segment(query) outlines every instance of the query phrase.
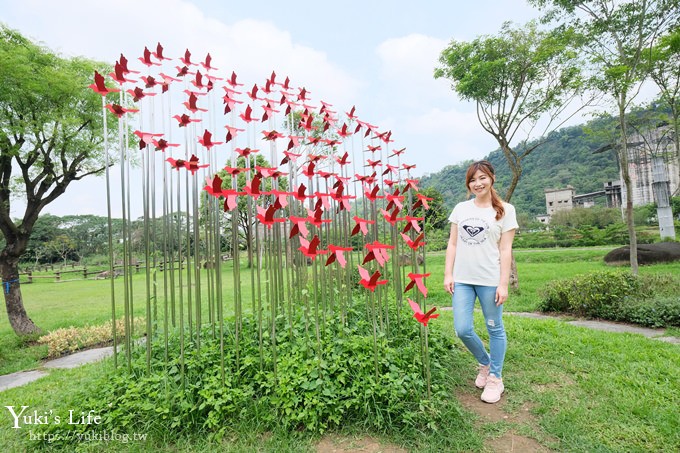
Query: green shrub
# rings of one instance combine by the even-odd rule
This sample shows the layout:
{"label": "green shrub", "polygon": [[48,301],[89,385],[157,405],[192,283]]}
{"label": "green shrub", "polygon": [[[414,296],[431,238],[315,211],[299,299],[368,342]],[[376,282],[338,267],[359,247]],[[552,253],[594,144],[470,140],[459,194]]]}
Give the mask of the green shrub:
{"label": "green shrub", "polygon": [[651,327],[675,326],[680,322],[680,299],[677,294],[677,289],[680,285],[680,278],[670,274],[656,274],[637,276],[624,272],[607,270],[578,276],[568,279],[551,282],[540,291],[542,299],[539,304],[539,310],[546,312],[562,312],[588,318],[597,318],[635,323]]}
{"label": "green shrub", "polygon": [[276,321],[276,347],[274,356],[270,328],[262,331],[261,346],[256,322],[250,316],[243,319],[237,348],[231,319],[224,324],[224,343],[208,328],[203,330],[199,352],[189,333],[185,333],[184,356],[178,335],[169,338],[167,360],[162,338],[154,342],[149,373],[147,367],[145,347],[137,347],[130,371],[123,366],[97,383],[95,392],[83,396],[83,411],[93,410],[103,418],[100,424],[87,426],[51,425],[45,428],[60,439],[77,439],[78,434],[95,430],[114,432],[143,431],[155,436],[211,435],[221,439],[237,423],[249,422],[264,430],[302,430],[320,433],[333,428],[355,426],[380,432],[395,430],[428,431],[439,425],[442,418],[462,417],[460,413],[452,410],[446,382],[450,371],[453,339],[432,322],[429,328],[429,355],[431,374],[431,398],[429,398],[422,360],[420,325],[412,318],[410,309],[390,310],[390,335],[373,337],[373,327],[362,304],[349,312],[350,322],[343,323],[339,316],[327,315],[324,323],[319,319],[320,342],[315,341],[314,324],[300,315],[289,325],[282,315]]}
{"label": "green shrub", "polygon": [[639,300],[633,299],[627,301],[620,306],[618,321],[630,322],[647,327],[655,328],[673,326],[680,327],[680,297],[676,296],[667,296],[665,297],[659,297],[648,300]]}
{"label": "green shrub", "polygon": [[639,283],[636,277],[630,273],[613,271],[602,271],[589,274],[581,275],[565,280],[550,283],[542,293],[543,300],[539,303],[539,310],[547,311],[569,312],[579,316],[610,319],[615,318],[616,308],[624,298],[635,294],[640,287]]}

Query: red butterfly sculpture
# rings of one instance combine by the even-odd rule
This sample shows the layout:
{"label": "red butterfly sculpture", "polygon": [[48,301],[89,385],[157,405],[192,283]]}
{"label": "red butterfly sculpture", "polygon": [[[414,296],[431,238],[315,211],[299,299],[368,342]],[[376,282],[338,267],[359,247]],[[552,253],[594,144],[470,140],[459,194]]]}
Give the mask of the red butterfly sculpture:
{"label": "red butterfly sculpture", "polygon": [[427,202],[433,200],[433,198],[430,198],[421,193],[417,193],[416,196],[418,199],[415,204],[414,202],[413,208],[414,210],[421,206],[425,207],[424,208],[424,209],[429,210],[429,206]]}
{"label": "red butterfly sculpture", "polygon": [[257,173],[252,179],[251,181],[245,184],[244,189],[247,194],[254,197],[256,200],[261,194],[260,188],[261,182],[261,178],[262,178],[261,174]]}
{"label": "red butterfly sculpture", "polygon": [[92,90],[101,95],[105,96],[109,93],[113,93],[121,91],[119,89],[111,88],[106,87],[104,77],[95,70],[94,77],[94,83],[89,86]]}
{"label": "red butterfly sculpture", "polygon": [[318,247],[320,244],[320,238],[316,234],[311,241],[307,241],[305,238],[300,236],[299,239],[301,245],[298,249],[306,256],[314,260],[320,254],[327,254],[329,250],[319,250]]}
{"label": "red butterfly sculpture", "polygon": [[385,263],[389,260],[389,256],[387,252],[388,249],[394,249],[395,246],[374,241],[373,243],[366,244],[365,246],[370,252],[366,255],[362,264],[369,262],[374,259],[377,261],[380,266],[384,266]]}
{"label": "red butterfly sculpture", "polygon": [[385,280],[378,280],[382,274],[376,270],[371,276],[368,271],[359,265],[357,265],[361,279],[359,283],[367,289],[373,292],[375,291],[377,285],[384,285],[389,281]]}
{"label": "red butterfly sculpture", "polygon": [[219,145],[225,143],[223,142],[213,142],[212,139],[212,134],[206,129],[204,132],[203,136],[198,139],[199,143],[200,143],[209,150],[214,146]]}
{"label": "red butterfly sculpture", "polygon": [[406,220],[408,222],[405,226],[402,232],[407,233],[412,227],[417,233],[421,233],[421,228],[418,222],[424,220],[424,217],[416,217],[408,216],[408,215],[402,220]]}
{"label": "red butterfly sculpture", "polygon": [[223,180],[218,176],[220,175],[215,175],[212,179],[206,176],[206,186],[202,189],[211,195],[218,197],[222,195],[222,188]]}
{"label": "red butterfly sculpture", "polygon": [[325,264],[327,266],[337,260],[338,264],[344,269],[346,265],[346,260],[344,256],[345,251],[349,252],[354,249],[351,247],[342,247],[331,244],[330,243],[328,247],[330,254]]}
{"label": "red butterfly sculpture", "polygon": [[289,218],[293,225],[290,232],[289,238],[293,237],[299,233],[306,238],[308,236],[309,232],[306,225],[308,219],[306,218],[291,216]]}
{"label": "red butterfly sculpture", "polygon": [[423,325],[427,327],[429,320],[439,317],[439,314],[433,314],[436,309],[436,307],[431,308],[430,310],[425,313],[423,313],[419,305],[414,301],[409,298],[408,297],[408,301],[411,307],[414,312],[414,318]]}
{"label": "red butterfly sculpture", "polygon": [[400,233],[402,237],[409,247],[414,250],[417,250],[418,247],[422,247],[427,243],[423,242],[422,242],[424,238],[424,232],[418,235],[415,240],[411,240],[409,236],[403,233]]}
{"label": "red butterfly sculpture", "polygon": [[224,126],[228,130],[225,141],[227,143],[237,136],[238,133],[241,132],[245,131],[245,129],[238,128],[228,125]]}
{"label": "red butterfly sculpture", "polygon": [[179,127],[185,127],[192,122],[201,122],[201,119],[194,119],[190,118],[187,114],[182,114],[181,116],[179,115],[174,115],[173,118],[175,118],[179,123]]}
{"label": "red butterfly sculpture", "polygon": [[106,104],[105,107],[112,113],[119,118],[120,118],[126,113],[134,113],[139,111],[139,109],[131,108],[125,108],[117,104]]}
{"label": "red butterfly sculpture", "polygon": [[231,211],[237,207],[237,202],[236,197],[238,196],[245,195],[245,192],[239,192],[233,189],[223,189],[222,194],[225,198],[224,207],[224,211]]}
{"label": "red butterfly sculpture", "polygon": [[140,138],[139,149],[143,149],[144,147],[153,143],[154,137],[161,137],[164,135],[161,133],[155,133],[143,132],[135,129],[134,134]]}
{"label": "red butterfly sculpture", "polygon": [[192,92],[190,95],[189,100],[184,102],[183,103],[184,106],[193,113],[197,111],[207,112],[208,110],[206,109],[197,107],[196,103],[197,101],[197,95]]}
{"label": "red butterfly sculpture", "polygon": [[408,276],[410,280],[409,284],[405,287],[404,292],[405,293],[411,289],[416,286],[423,295],[425,297],[427,297],[427,288],[424,283],[423,279],[428,277],[431,275],[430,273],[422,274],[409,273]]}
{"label": "red butterfly sculpture", "polygon": [[257,219],[266,226],[271,229],[274,223],[283,223],[287,219],[281,218],[275,218],[274,215],[277,209],[274,205],[270,205],[266,210],[261,206],[257,206]]}
{"label": "red butterfly sculpture", "polygon": [[138,58],[143,64],[149,67],[153,65],[161,66],[160,65],[160,63],[154,62],[151,59],[152,52],[146,47],[144,48],[143,57]]}
{"label": "red butterfly sculpture", "polygon": [[360,230],[365,237],[368,233],[367,224],[375,224],[375,221],[371,220],[364,219],[354,215],[353,219],[356,223],[356,224],[352,231],[350,236],[355,236]]}
{"label": "red butterfly sculpture", "polygon": [[170,60],[170,59],[163,56],[163,48],[159,41],[157,44],[156,51],[151,53],[153,56],[160,61],[165,60]]}
{"label": "red butterfly sculpture", "polygon": [[157,141],[156,140],[152,140],[153,145],[155,146],[155,150],[163,152],[169,147],[179,147],[180,145],[181,144],[169,143],[164,139],[161,139]]}

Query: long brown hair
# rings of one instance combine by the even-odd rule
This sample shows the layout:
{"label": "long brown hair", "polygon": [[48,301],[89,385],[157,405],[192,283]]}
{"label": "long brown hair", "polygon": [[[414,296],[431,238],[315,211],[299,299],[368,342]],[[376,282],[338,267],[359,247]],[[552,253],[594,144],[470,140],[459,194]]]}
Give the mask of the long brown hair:
{"label": "long brown hair", "polygon": [[490,189],[492,203],[492,207],[496,210],[496,214],[495,218],[498,222],[504,215],[505,211],[500,197],[493,186],[495,182],[495,170],[491,163],[485,160],[481,160],[472,163],[468,168],[466,174],[466,187],[469,198],[471,194],[469,187],[470,182],[473,178],[476,172],[480,170],[488,176],[493,181]]}

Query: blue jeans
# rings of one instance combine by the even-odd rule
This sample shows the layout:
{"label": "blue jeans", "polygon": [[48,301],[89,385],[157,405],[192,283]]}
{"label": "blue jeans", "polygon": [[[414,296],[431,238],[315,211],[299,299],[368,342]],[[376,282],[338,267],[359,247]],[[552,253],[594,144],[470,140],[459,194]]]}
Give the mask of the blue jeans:
{"label": "blue jeans", "polygon": [[[481,365],[490,365],[490,373],[499,378],[502,378],[502,370],[507,344],[507,339],[502,320],[503,305],[497,306],[495,302],[496,287],[473,285],[461,283],[455,283],[452,299],[454,322],[454,327],[457,335]],[[477,298],[479,299],[489,337],[489,354],[486,350],[481,340],[474,330],[473,323],[473,308]]]}

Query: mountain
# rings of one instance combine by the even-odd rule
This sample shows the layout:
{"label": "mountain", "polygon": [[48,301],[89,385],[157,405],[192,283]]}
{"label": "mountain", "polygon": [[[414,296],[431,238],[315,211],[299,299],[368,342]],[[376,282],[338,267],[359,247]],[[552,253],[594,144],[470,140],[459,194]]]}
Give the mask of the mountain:
{"label": "mountain", "polygon": [[[564,188],[568,185],[573,186],[577,195],[603,190],[604,182],[620,179],[615,151],[594,152],[608,144],[605,140],[585,133],[585,128],[593,128],[593,121],[585,125],[581,125],[563,128],[550,134],[546,143],[538,147],[522,161],[523,173],[510,201],[519,211],[533,216],[546,213],[544,189],[551,188]],[[443,194],[445,205],[451,208],[458,202],[466,199],[465,172],[471,161],[466,161],[458,164],[446,166],[438,172],[423,176],[419,181],[422,188],[433,187]],[[502,151],[498,148],[484,158],[495,166],[497,177],[496,187],[500,195],[504,197],[512,175]]]}

